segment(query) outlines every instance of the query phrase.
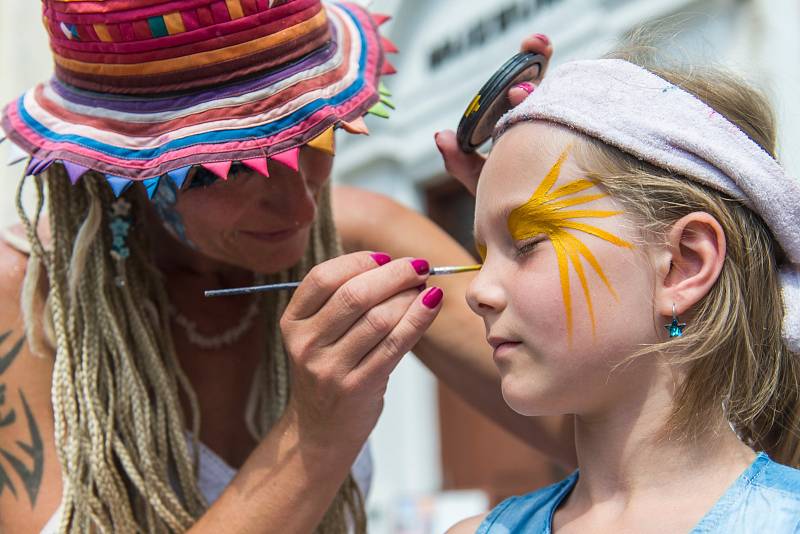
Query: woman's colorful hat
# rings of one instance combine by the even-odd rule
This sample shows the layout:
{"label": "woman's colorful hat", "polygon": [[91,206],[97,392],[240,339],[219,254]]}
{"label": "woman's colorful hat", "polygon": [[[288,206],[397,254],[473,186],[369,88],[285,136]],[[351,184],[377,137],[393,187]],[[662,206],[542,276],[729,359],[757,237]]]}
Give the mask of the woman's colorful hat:
{"label": "woman's colorful hat", "polygon": [[180,188],[192,165],[199,165],[225,179],[232,162],[240,162],[266,175],[268,157],[297,169],[298,150],[303,144],[332,151],[333,127],[342,127],[351,133],[368,133],[362,117],[366,112],[387,118],[390,94],[380,82],[380,75],[395,73],[385,54],[397,51],[393,44],[378,34],[378,27],[389,17],[370,14],[355,4],[298,0],[43,0],[43,15],[55,61],[55,77],[32,89],[3,109],[0,137],[12,142],[12,164],[29,159],[27,174],[38,174],[54,162],[63,163],[74,184],[89,169],[105,175],[117,195],[135,181],[143,181],[151,193],[163,176],[169,176]]}

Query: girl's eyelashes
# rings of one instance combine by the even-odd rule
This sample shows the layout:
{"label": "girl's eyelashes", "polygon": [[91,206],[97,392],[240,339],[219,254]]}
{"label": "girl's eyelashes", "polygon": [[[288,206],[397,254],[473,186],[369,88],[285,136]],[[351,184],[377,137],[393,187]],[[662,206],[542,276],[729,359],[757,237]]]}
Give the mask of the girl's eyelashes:
{"label": "girl's eyelashes", "polygon": [[545,240],[545,236],[537,236],[537,237],[530,239],[519,244],[515,245],[515,256],[519,258],[526,255],[534,250],[538,244]]}

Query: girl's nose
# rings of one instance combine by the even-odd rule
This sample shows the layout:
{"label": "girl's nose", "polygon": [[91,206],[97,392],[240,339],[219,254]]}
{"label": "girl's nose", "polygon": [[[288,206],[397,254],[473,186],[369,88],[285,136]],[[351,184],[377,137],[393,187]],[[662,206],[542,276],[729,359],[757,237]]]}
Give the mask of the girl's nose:
{"label": "girl's nose", "polygon": [[466,295],[466,299],[473,312],[482,317],[500,312],[504,309],[506,303],[504,291],[493,271],[494,265],[485,261],[481,269],[469,285]]}

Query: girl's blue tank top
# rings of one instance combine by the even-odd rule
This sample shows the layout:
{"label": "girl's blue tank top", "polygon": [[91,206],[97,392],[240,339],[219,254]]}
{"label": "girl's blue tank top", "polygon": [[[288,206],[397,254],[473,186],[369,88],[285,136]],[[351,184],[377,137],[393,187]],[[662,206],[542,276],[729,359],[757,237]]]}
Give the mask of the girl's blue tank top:
{"label": "girl's blue tank top", "polygon": [[[800,471],[774,462],[763,451],[726,491],[720,499],[688,534],[779,534],[800,533]],[[551,534],[553,513],[574,487],[578,479],[577,471],[567,478],[555,484],[522,496],[517,496],[507,499],[494,508],[477,530],[477,534]]]}

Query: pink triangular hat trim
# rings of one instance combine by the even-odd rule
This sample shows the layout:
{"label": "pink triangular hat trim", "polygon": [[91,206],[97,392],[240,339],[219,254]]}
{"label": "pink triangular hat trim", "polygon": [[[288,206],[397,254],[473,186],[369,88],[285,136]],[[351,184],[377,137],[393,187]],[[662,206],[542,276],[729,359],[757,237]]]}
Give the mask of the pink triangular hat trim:
{"label": "pink triangular hat trim", "polygon": [[230,161],[223,161],[219,162],[204,163],[200,165],[207,169],[211,172],[224,180],[228,180],[228,175],[232,162]]}
{"label": "pink triangular hat trim", "polygon": [[270,159],[272,159],[287,166],[296,172],[299,170],[299,149],[300,148],[296,147],[289,150],[270,156]]}
{"label": "pink triangular hat trim", "polygon": [[62,164],[67,172],[70,180],[73,185],[79,180],[81,176],[87,172],[90,168],[69,161],[63,160]]}
{"label": "pink triangular hat trim", "polygon": [[397,73],[396,69],[388,60],[384,60],[384,62],[382,66],[381,74],[384,75],[392,75]]}
{"label": "pink triangular hat trim", "polygon": [[266,177],[269,177],[269,173],[268,169],[267,158],[260,157],[244,160],[240,160],[242,164],[252,169]]}
{"label": "pink triangular hat trim", "polygon": [[392,18],[390,15],[375,13],[370,13],[371,17],[377,26],[381,26]]}
{"label": "pink triangular hat trim", "polygon": [[381,38],[381,42],[386,53],[397,53],[400,51],[397,47],[392,41],[387,38],[382,36]]}

